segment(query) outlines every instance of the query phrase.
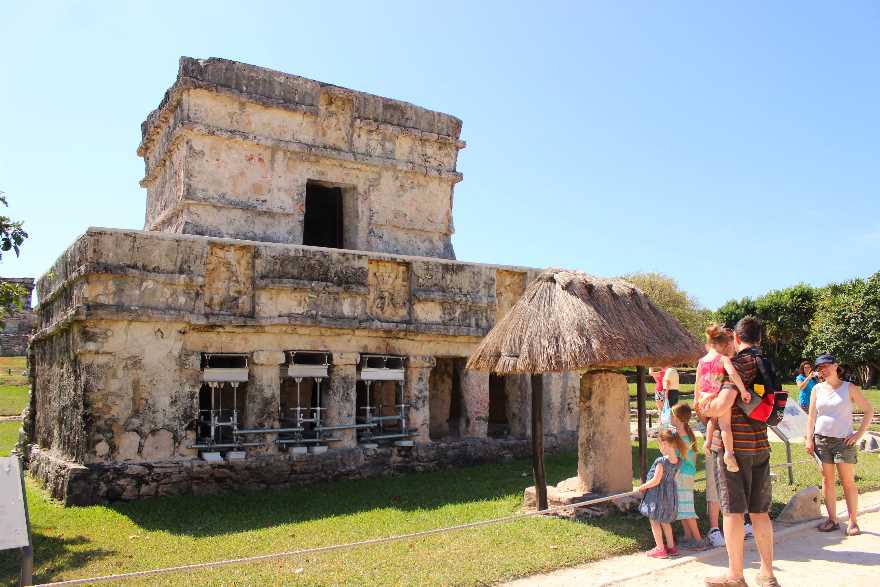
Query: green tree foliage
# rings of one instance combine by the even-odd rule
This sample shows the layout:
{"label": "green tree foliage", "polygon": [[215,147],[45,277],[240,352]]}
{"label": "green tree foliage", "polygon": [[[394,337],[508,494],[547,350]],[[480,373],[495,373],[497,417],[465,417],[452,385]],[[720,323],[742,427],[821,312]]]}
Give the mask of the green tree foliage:
{"label": "green tree foliage", "polygon": [[728,301],[713,314],[713,319],[732,329],[740,319],[747,315],[757,316],[764,324],[764,336],[762,345],[780,373],[786,375],[794,373],[804,354],[804,346],[810,330],[810,324],[816,305],[816,290],[807,284],[799,284],[788,288],[771,291],[755,299],[747,298]]}
{"label": "green tree foliage", "polygon": [[764,348],[782,374],[793,374],[804,356],[804,347],[810,331],[810,325],[816,306],[817,289],[805,284],[799,284],[785,289],[771,291],[755,300],[756,314],[764,323]]}
{"label": "green tree foliage", "polygon": [[857,279],[842,283],[830,285],[819,293],[806,347],[811,356],[831,352],[841,362],[856,370],[862,382],[868,384],[880,368],[880,271],[865,280]]}
{"label": "green tree foliage", "polygon": [[[9,217],[0,215],[0,262],[3,254],[13,251],[18,257],[21,245],[28,236],[23,229],[21,221],[13,221]],[[27,292],[19,286],[10,283],[0,282],[0,325],[11,310],[21,307],[21,298]],[[0,204],[8,205],[5,195],[0,192]]]}
{"label": "green tree foliage", "polygon": [[733,328],[740,319],[748,315],[757,315],[757,308],[755,303],[751,298],[745,297],[740,300],[730,300],[716,310],[711,318],[721,325]]}
{"label": "green tree foliage", "polygon": [[703,337],[705,328],[709,321],[711,314],[709,310],[701,307],[696,299],[681,289],[673,278],[659,273],[634,273],[623,276],[624,279],[632,283],[640,289],[659,307],[673,316],[690,332],[700,341]]}

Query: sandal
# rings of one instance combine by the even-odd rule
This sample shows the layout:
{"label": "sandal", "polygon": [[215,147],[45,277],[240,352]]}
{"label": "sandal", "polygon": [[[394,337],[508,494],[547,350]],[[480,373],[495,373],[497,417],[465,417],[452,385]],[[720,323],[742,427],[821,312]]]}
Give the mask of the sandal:
{"label": "sandal", "polygon": [[849,536],[856,536],[861,534],[861,530],[857,524],[852,524],[850,525],[849,525],[846,531],[846,535]]}
{"label": "sandal", "polygon": [[840,526],[838,522],[827,519],[821,524],[816,528],[820,532],[831,532],[839,530]]}

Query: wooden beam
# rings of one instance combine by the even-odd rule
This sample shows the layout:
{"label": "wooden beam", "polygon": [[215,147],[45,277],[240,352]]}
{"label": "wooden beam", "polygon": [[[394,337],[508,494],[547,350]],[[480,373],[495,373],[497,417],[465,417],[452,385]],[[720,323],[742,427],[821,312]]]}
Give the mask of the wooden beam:
{"label": "wooden beam", "polygon": [[646,418],[647,414],[646,410],[647,394],[646,386],[645,382],[646,368],[642,366],[637,366],[637,402],[638,424],[639,456],[640,476],[643,483],[647,480],[647,422]]}
{"label": "wooden beam", "polygon": [[547,498],[547,489],[544,465],[544,437],[543,414],[543,374],[531,374],[531,428],[534,478],[535,483],[537,507],[538,511],[547,509],[548,505]]}

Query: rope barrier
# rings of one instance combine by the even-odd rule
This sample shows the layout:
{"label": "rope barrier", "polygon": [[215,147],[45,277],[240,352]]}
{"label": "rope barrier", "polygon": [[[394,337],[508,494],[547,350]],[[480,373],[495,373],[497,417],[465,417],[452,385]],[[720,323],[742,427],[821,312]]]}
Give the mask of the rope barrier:
{"label": "rope barrier", "polygon": [[[273,560],[290,557],[324,553],[365,546],[371,546],[419,538],[461,530],[476,528],[588,507],[641,494],[637,491],[630,491],[567,505],[555,506],[532,512],[523,512],[495,518],[440,528],[340,544],[316,547],[231,559],[198,563],[94,577],[38,584],[43,587],[62,587],[153,576],[164,574],[214,568],[234,564],[240,564]],[[816,463],[814,458],[800,461],[770,465],[771,468],[787,467],[811,462]],[[879,453],[880,449],[861,451],[868,453]],[[700,481],[706,480],[703,476]]]}

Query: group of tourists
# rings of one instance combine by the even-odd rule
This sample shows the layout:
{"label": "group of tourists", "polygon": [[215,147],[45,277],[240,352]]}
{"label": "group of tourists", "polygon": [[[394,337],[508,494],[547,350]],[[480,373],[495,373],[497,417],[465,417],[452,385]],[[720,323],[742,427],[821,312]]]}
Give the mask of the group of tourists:
{"label": "group of tourists", "polygon": [[[678,401],[679,374],[672,368],[649,370],[657,383],[658,411],[671,410],[671,426],[658,433],[660,454],[648,472],[647,481],[637,488],[644,495],[639,511],[649,519],[656,546],[647,553],[649,557],[664,558],[677,555],[679,547],[695,550],[726,546],[729,561],[726,575],[705,579],[707,587],[743,587],[744,539],[754,536],[761,562],[757,583],[765,587],[779,586],[773,571],[773,529],[769,514],[772,499],[767,418],[762,420],[755,408],[775,384],[772,366],[759,347],[762,326],[758,319],[747,315],[732,330],[713,324],[706,331],[707,354],[697,364],[693,407]],[[874,413],[859,387],[843,379],[843,372],[834,356],[825,353],[812,362],[802,362],[797,379],[799,391],[798,404],[809,415],[805,449],[821,463],[824,493],[828,517],[816,528],[823,533],[840,529],[836,513],[836,476],[841,477],[849,518],[845,532],[849,537],[861,533],[857,522],[858,494],[854,479],[857,447]],[[694,482],[698,450],[690,422],[694,414],[706,427],[704,446],[709,533],[705,538],[700,535],[694,504]],[[853,431],[853,404],[865,412],[861,427]],[[684,538],[676,542],[671,524],[680,520]]]}

